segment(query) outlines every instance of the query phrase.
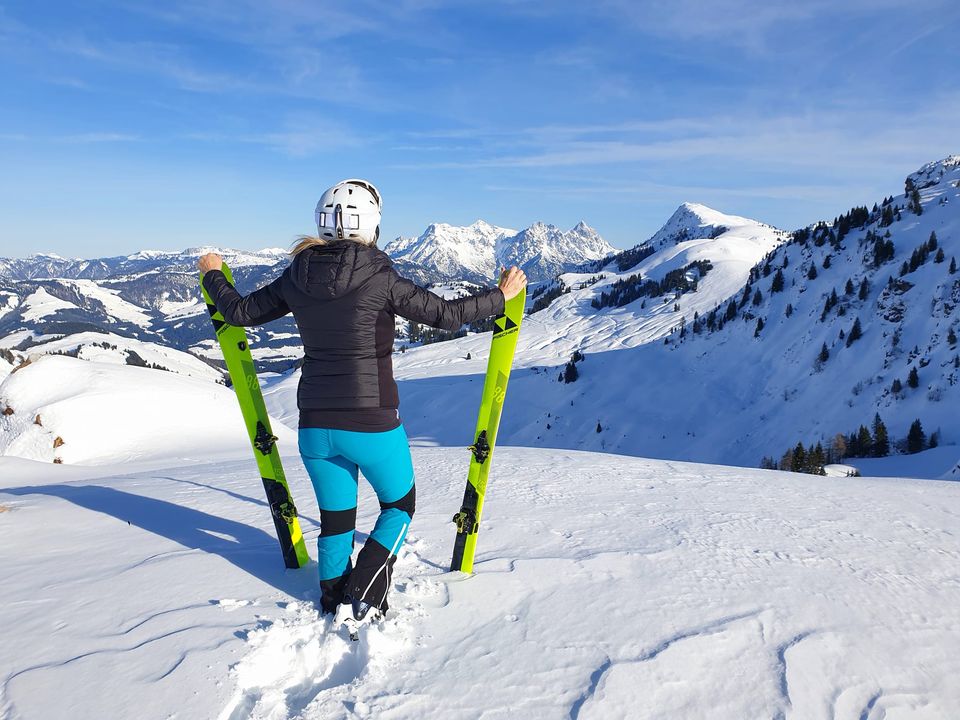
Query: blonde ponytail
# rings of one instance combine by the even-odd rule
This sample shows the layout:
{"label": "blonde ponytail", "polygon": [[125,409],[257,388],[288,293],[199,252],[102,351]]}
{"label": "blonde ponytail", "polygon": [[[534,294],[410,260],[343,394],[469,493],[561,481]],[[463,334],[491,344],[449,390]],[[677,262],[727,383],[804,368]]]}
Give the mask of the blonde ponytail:
{"label": "blonde ponytail", "polygon": [[313,247],[322,246],[327,244],[327,240],[314,236],[306,235],[302,235],[297,238],[293,247],[289,252],[290,256],[295,256],[305,250]]}
{"label": "blonde ponytail", "polygon": [[[315,247],[324,246],[335,241],[328,239],[310,235],[302,235],[297,238],[293,247],[289,252],[290,256],[295,256],[305,250]],[[376,238],[370,242],[360,238],[349,237],[344,239],[359,244],[374,247],[376,246]]]}

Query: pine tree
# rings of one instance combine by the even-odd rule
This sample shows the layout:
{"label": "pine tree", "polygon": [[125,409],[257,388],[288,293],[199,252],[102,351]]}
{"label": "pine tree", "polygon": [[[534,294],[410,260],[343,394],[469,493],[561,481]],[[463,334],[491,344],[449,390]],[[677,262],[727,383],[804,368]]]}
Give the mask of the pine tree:
{"label": "pine tree", "polygon": [[907,438],[907,449],[910,454],[920,452],[926,448],[926,436],[922,428],[921,420],[917,419],[911,424]]}
{"label": "pine tree", "polygon": [[831,265],[831,257],[830,255],[826,255],[823,262],[823,265],[822,265],[824,269],[829,269]]}
{"label": "pine tree", "polygon": [[602,427],[599,421],[598,422],[596,428],[596,433],[601,433],[602,431]]}
{"label": "pine tree", "polygon": [[421,339],[422,330],[418,322],[413,321],[409,321],[408,337],[410,342],[413,343],[419,342]]}
{"label": "pine tree", "polygon": [[848,278],[847,282],[846,282],[845,286],[844,295],[852,295],[854,291],[854,287],[851,279]]}
{"label": "pine tree", "polygon": [[889,439],[886,427],[878,413],[876,413],[873,423],[873,448],[872,457],[886,457],[889,453]]}
{"label": "pine tree", "polygon": [[895,378],[892,384],[891,389],[892,394],[900,394],[902,391],[902,383],[899,378]]}
{"label": "pine tree", "polygon": [[938,264],[943,263],[945,259],[945,255],[943,251],[942,247],[938,249],[936,255],[935,254],[934,262]]}
{"label": "pine tree", "polygon": [[812,474],[825,475],[824,465],[826,464],[824,450],[821,443],[819,441],[811,453],[809,470]]}
{"label": "pine tree", "polygon": [[919,384],[919,379],[917,370],[915,366],[912,366],[909,374],[907,382],[908,386],[914,389],[918,388]]}
{"label": "pine tree", "polygon": [[863,425],[861,425],[857,433],[856,448],[856,457],[862,457],[869,456],[873,445],[873,440],[869,430]]}
{"label": "pine tree", "polygon": [[846,346],[849,347],[857,340],[862,336],[862,331],[860,322],[859,318],[856,318],[854,324],[851,329],[846,341]]}
{"label": "pine tree", "polygon": [[737,314],[737,306],[735,302],[731,300],[728,305],[725,312],[724,320],[729,321],[733,320]]}
{"label": "pine tree", "polygon": [[929,251],[932,251],[938,247],[938,239],[935,231],[931,231],[930,235],[927,242],[927,247]]}
{"label": "pine tree", "polygon": [[951,275],[956,273],[957,268],[956,264],[955,257],[951,257],[951,262],[948,271]]}
{"label": "pine tree", "polygon": [[828,361],[830,356],[829,351],[825,342],[822,345],[822,347],[817,359],[822,364]]}
{"label": "pine tree", "polygon": [[752,302],[752,306],[759,306],[762,301],[762,294],[759,288],[757,288],[753,295]]}
{"label": "pine tree", "polygon": [[759,337],[760,334],[764,327],[764,322],[762,317],[758,318],[757,325],[756,325],[754,337]]}
{"label": "pine tree", "polygon": [[806,277],[811,281],[817,279],[817,271],[815,266],[812,262]]}
{"label": "pine tree", "polygon": [[784,275],[781,269],[778,269],[774,276],[771,284],[770,291],[772,293],[782,292],[784,288]]}
{"label": "pine tree", "polygon": [[785,316],[788,318],[792,316],[793,312],[793,308],[792,303],[788,303],[785,309]]}
{"label": "pine tree", "polygon": [[914,187],[910,194],[909,209],[917,215],[922,215],[923,210],[922,208],[920,195],[918,189]]}
{"label": "pine tree", "polygon": [[869,282],[866,278],[863,278],[860,284],[859,288],[858,297],[861,301],[865,300],[868,296],[870,287]]}
{"label": "pine tree", "polygon": [[565,384],[568,384],[576,381],[579,376],[579,372],[574,362],[570,361],[565,366],[563,374],[563,380]]}
{"label": "pine tree", "polygon": [[948,344],[953,345],[957,344],[957,337],[955,333],[953,328],[951,327],[948,332],[947,338]]}
{"label": "pine tree", "polygon": [[793,449],[792,466],[792,470],[795,472],[803,472],[807,464],[807,456],[806,451],[802,443],[798,442],[797,446]]}

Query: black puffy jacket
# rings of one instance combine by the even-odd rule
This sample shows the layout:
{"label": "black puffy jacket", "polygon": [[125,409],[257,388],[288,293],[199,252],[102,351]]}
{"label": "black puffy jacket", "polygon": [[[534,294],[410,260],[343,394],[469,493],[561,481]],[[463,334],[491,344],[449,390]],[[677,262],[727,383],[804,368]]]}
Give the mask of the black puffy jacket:
{"label": "black puffy jacket", "polygon": [[227,323],[240,326],[260,325],[292,312],[299,328],[305,355],[298,391],[301,427],[321,427],[366,431],[385,431],[399,426],[399,398],[390,360],[395,332],[395,314],[431,326],[453,331],[467,323],[504,312],[504,296],[498,288],[456,300],[446,300],[399,276],[387,255],[378,249],[349,241],[339,241],[301,251],[276,280],[244,297],[233,288],[219,269],[206,272],[203,278],[204,286]]}

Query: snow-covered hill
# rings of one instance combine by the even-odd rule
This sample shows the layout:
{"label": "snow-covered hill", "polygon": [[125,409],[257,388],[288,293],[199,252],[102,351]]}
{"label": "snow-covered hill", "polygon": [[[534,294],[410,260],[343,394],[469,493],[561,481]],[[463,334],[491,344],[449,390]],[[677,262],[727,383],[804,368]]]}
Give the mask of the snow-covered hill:
{"label": "snow-covered hill", "polygon": [[[45,462],[82,465],[128,462],[161,457],[192,461],[245,448],[249,443],[234,393],[201,372],[201,379],[156,369],[118,364],[109,350],[104,350],[92,361],[67,356],[45,355],[7,375],[0,384],[0,454]],[[274,432],[288,442],[296,437],[292,431],[280,424]],[[84,350],[96,352],[96,346],[84,346]]]}
{"label": "snow-covered hill", "polygon": [[[285,572],[253,461],[248,453],[216,462],[178,460],[148,471],[134,465],[79,468],[0,457],[0,603],[4,608],[4,641],[0,646],[0,715],[7,720],[141,718],[460,719],[530,717],[544,720],[606,718],[853,720],[885,718],[952,720],[960,703],[960,656],[956,651],[960,618],[960,555],[959,484],[927,481],[827,478],[564,451],[504,447],[497,450],[474,577],[464,582],[444,582],[455,530],[449,520],[460,503],[467,454],[461,449],[417,448],[418,511],[397,565],[391,618],[352,644],[317,616],[317,565]],[[319,527],[311,487],[295,455],[285,463],[312,555]],[[360,496],[359,534],[370,530],[378,504],[364,482]]]}
{"label": "snow-covered hill", "polygon": [[423,274],[434,282],[463,279],[487,286],[502,267],[516,265],[522,268],[533,282],[550,280],[560,273],[613,254],[615,250],[592,228],[582,222],[565,233],[555,226],[539,222],[520,232],[491,225],[481,220],[465,227],[442,224],[431,224],[418,238],[398,238],[385,246],[384,250],[402,268],[409,268]]}

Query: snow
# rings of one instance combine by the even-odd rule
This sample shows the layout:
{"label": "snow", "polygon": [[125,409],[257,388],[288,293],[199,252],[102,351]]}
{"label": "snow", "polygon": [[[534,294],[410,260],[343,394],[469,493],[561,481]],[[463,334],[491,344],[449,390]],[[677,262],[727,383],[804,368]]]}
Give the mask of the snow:
{"label": "snow", "polygon": [[960,455],[960,447],[953,445],[943,446],[910,455],[894,455],[882,458],[850,458],[846,462],[855,467],[862,475],[882,477],[907,477],[929,479],[947,478],[947,474]]}
{"label": "snow", "polygon": [[26,297],[21,304],[23,309],[22,318],[26,321],[35,321],[52,315],[60,310],[71,309],[80,309],[73,303],[62,300],[52,295],[44,287],[38,287],[35,291]]}
{"label": "snow", "polygon": [[164,299],[161,303],[159,307],[160,312],[170,320],[181,319],[201,314],[206,312],[206,303],[197,300],[177,301],[172,301]]}
{"label": "snow", "polygon": [[[87,361],[66,356],[48,355],[7,376],[0,386],[0,406],[13,408],[13,415],[0,415],[0,453],[50,463],[57,457],[65,464],[93,464],[131,462],[143,459],[172,458],[195,461],[215,451],[227,451],[246,446],[246,435],[236,398],[230,390],[211,381],[195,379],[162,370]],[[274,432],[288,443],[294,434],[281,425]]]}
{"label": "snow", "polygon": [[[947,482],[819,477],[566,451],[503,447],[497,450],[474,577],[459,582],[445,574],[453,539],[450,516],[459,505],[468,453],[461,448],[416,448],[418,512],[396,568],[392,616],[353,645],[316,615],[316,566],[284,571],[250,451],[217,462],[176,460],[148,469],[133,463],[78,468],[0,457],[0,543],[26,552],[5,552],[0,561],[0,601],[5,609],[5,641],[0,648],[0,714],[12,720],[57,717],[357,718],[492,717],[581,718],[951,718],[960,701],[958,638],[960,631],[960,516],[960,485]],[[294,454],[284,460],[311,552],[318,532],[316,508],[304,469]],[[362,541],[379,507],[363,482],[358,525]]]}
{"label": "snow", "polygon": [[149,311],[119,297],[119,292],[102,286],[91,280],[73,279],[75,280],[60,280],[67,286],[73,286],[82,295],[100,303],[108,315],[119,320],[145,327],[150,326],[151,318]]}
{"label": "snow", "polygon": [[[26,351],[27,355],[45,354],[77,351],[78,359],[125,365],[129,357],[128,351],[134,352],[148,364],[155,364],[172,372],[213,381],[222,380],[223,373],[194,356],[176,349],[150,342],[146,342],[109,333],[93,332],[83,332],[33,345]],[[97,347],[103,343],[113,346],[107,348]]]}

